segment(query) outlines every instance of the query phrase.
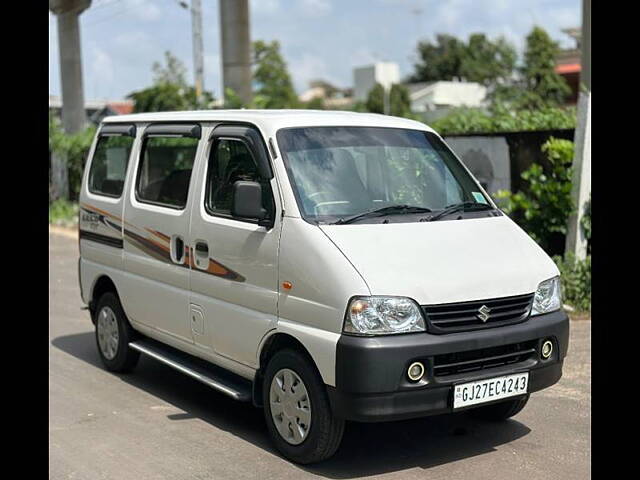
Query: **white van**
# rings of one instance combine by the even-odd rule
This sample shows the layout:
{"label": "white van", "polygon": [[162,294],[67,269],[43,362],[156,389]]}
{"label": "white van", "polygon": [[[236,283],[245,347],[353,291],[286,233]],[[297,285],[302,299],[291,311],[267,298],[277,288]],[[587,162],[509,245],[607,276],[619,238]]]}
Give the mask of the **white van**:
{"label": "white van", "polygon": [[89,306],[100,357],[109,371],[131,371],[142,352],[236,399],[264,408],[267,427],[276,447],[287,458],[300,463],[318,462],[331,456],[341,443],[345,421],[378,422],[466,410],[486,419],[503,420],[522,410],[532,393],[558,382],[568,346],[569,321],[562,308],[558,268],[539,246],[502,212],[436,132],[420,122],[387,116],[346,112],[221,110],[126,115],[104,119],[90,152],[81,190],[79,275],[83,301]]}

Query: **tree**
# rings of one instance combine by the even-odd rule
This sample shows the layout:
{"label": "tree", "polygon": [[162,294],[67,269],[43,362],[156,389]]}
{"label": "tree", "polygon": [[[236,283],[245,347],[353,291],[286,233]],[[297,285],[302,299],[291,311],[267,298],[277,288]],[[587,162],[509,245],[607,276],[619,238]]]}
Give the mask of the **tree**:
{"label": "tree", "polygon": [[154,74],[152,86],[129,94],[128,98],[134,99],[134,112],[149,112],[186,110],[203,107],[210,104],[213,100],[212,94],[208,91],[203,92],[203,104],[199,106],[194,86],[188,86],[185,76],[186,69],[180,60],[168,51],[165,54],[165,66],[155,61],[151,67]]}
{"label": "tree", "polygon": [[481,83],[486,86],[505,81],[511,76],[514,70],[517,58],[516,49],[501,36],[494,42],[488,39],[485,34],[477,33],[470,36],[461,62],[460,75],[468,81]]}
{"label": "tree", "polygon": [[465,49],[465,44],[454,36],[446,34],[437,34],[435,45],[429,41],[419,42],[417,47],[420,60],[414,66],[415,72],[410,80],[414,82],[425,82],[443,80],[451,80],[455,77],[461,77],[461,67]]}
{"label": "tree", "polygon": [[522,71],[525,81],[525,89],[539,98],[543,103],[562,104],[571,90],[564,79],[555,72],[556,58],[559,52],[559,45],[552,40],[544,29],[535,26],[526,39],[526,48],[524,56],[524,64]]}
{"label": "tree", "polygon": [[562,105],[570,92],[570,88],[564,79],[555,72],[556,58],[559,51],[558,44],[551,39],[545,30],[540,27],[534,27],[527,37],[523,64],[519,71],[521,79],[497,87],[491,96],[493,104],[507,104],[513,109],[540,109],[545,107]]}
{"label": "tree", "polygon": [[296,108],[300,105],[289,74],[287,70],[287,66],[279,51],[280,47],[279,42],[275,41],[269,43],[260,40],[253,42],[253,61],[255,66],[253,77],[258,86],[254,96],[254,103],[256,107],[269,109],[284,108]]}
{"label": "tree", "polygon": [[365,104],[366,111],[371,113],[375,113],[384,114],[384,98],[385,94],[384,87],[380,83],[376,83],[373,88],[369,92]]}
{"label": "tree", "polygon": [[411,117],[411,103],[408,89],[405,86],[397,84],[393,84],[390,90],[389,96],[390,108],[390,115],[402,117]]}

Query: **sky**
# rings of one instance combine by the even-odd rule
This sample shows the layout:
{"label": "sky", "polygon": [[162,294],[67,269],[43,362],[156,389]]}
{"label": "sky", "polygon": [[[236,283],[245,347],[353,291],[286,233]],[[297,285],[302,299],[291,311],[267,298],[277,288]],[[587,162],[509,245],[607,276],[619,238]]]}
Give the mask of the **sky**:
{"label": "sky", "polygon": [[[416,60],[416,46],[419,40],[433,39],[436,33],[448,33],[467,40],[469,33],[482,32],[493,38],[503,35],[522,52],[525,37],[534,25],[541,25],[564,48],[571,48],[575,42],[561,30],[570,27],[579,27],[581,23],[581,0],[250,0],[251,40],[278,40],[297,92],[302,94],[311,80],[322,79],[341,87],[350,87],[353,83],[353,68],[381,61],[398,62],[402,78],[411,74]],[[133,91],[145,88],[152,83],[152,63],[163,60],[165,50],[169,50],[186,64],[188,82],[193,83],[191,20],[190,12],[180,6],[178,0],[93,0],[92,5],[80,18],[85,99],[121,99]],[[220,35],[217,0],[201,0],[203,13],[204,69],[205,88],[219,98],[221,89]],[[60,95],[59,58],[56,17],[49,13],[49,94]]]}

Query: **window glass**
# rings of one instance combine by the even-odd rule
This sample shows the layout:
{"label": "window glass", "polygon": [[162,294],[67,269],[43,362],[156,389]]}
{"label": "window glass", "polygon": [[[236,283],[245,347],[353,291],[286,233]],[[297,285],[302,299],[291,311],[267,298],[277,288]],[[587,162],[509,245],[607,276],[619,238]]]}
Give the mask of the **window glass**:
{"label": "window glass", "polygon": [[195,138],[153,137],[147,137],[143,146],[142,157],[139,169],[137,185],[137,197],[141,201],[177,208],[184,208],[186,204],[190,178],[199,139]]}
{"label": "window glass", "polygon": [[98,141],[92,161],[89,173],[88,186],[90,192],[97,194],[115,197],[119,197],[123,189],[128,161],[134,138],[129,136],[101,136]]}
{"label": "window glass", "polygon": [[270,185],[268,180],[263,179],[260,175],[256,164],[247,146],[242,141],[229,139],[221,139],[215,145],[211,152],[209,163],[205,204],[207,211],[211,214],[231,215],[233,186],[236,181],[255,181],[262,185],[263,206],[271,216],[273,210],[273,205]]}
{"label": "window glass", "polygon": [[278,142],[301,210],[305,218],[327,221],[392,205],[409,205],[427,208],[433,211],[441,210],[450,205],[468,201],[477,201],[474,192],[480,195],[474,181],[437,136],[423,131],[386,128],[362,127],[312,127],[284,129],[277,133]]}

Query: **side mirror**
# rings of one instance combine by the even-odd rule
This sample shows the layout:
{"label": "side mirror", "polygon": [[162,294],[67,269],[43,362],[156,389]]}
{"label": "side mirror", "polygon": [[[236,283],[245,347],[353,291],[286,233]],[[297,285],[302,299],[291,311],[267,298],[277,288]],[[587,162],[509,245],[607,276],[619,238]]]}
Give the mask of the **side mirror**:
{"label": "side mirror", "polygon": [[262,187],[258,182],[248,181],[236,181],[233,186],[231,212],[233,216],[243,218],[259,220],[259,225],[269,228],[273,226],[272,220],[267,218],[267,212],[262,205]]}

